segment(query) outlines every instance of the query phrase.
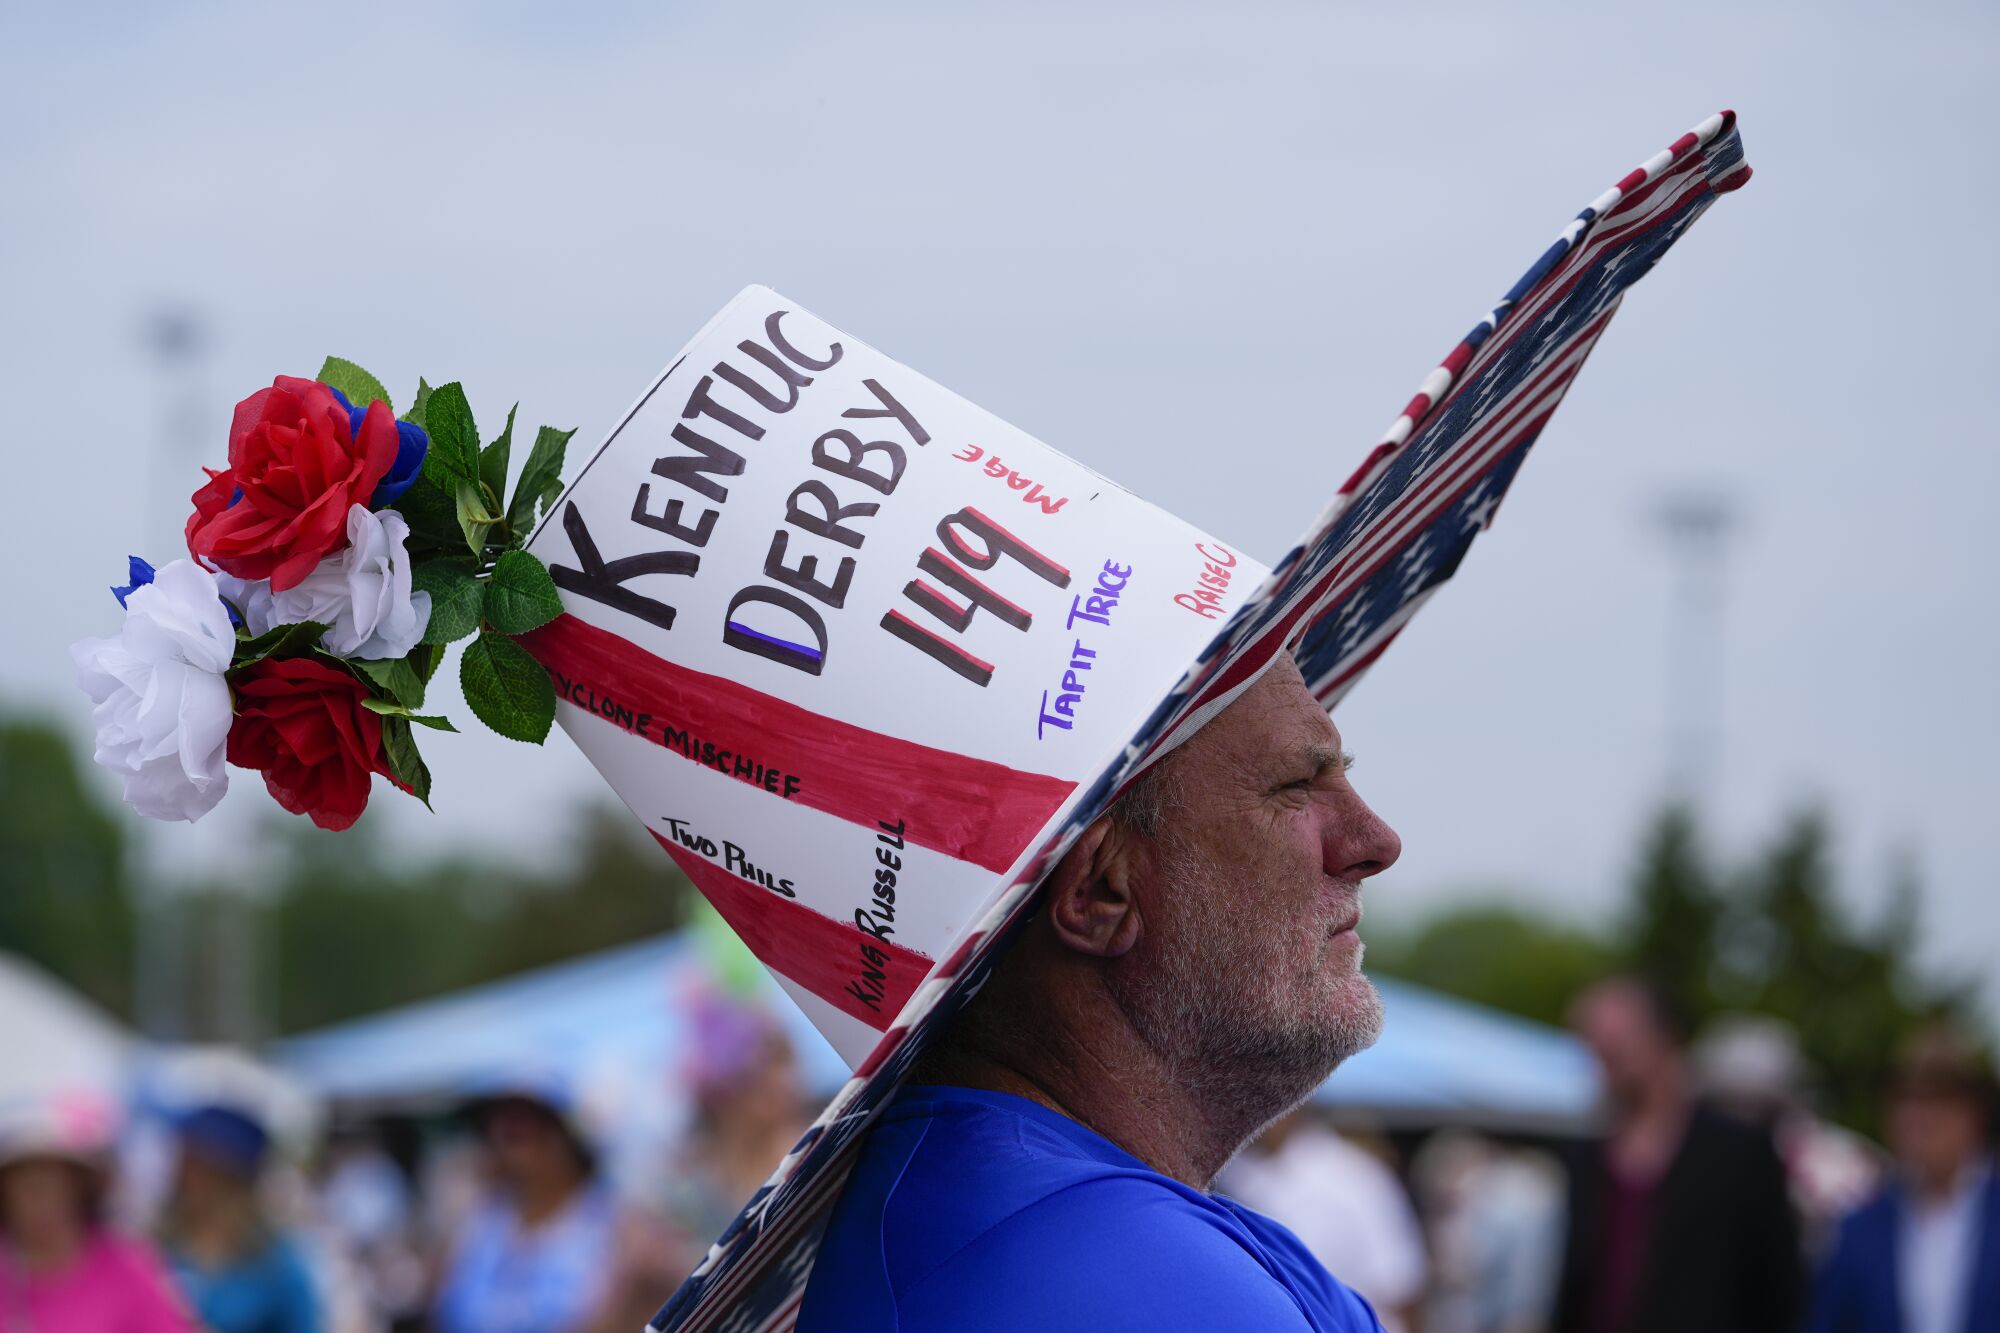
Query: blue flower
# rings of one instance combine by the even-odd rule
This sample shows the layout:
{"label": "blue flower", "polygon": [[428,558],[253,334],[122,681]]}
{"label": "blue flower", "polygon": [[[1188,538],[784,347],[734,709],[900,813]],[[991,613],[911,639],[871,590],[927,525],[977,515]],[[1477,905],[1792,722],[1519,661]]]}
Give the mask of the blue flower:
{"label": "blue flower", "polygon": [[[113,586],[111,590],[123,609],[127,607],[127,598],[140,587],[148,586],[155,581],[156,571],[148,562],[134,555],[128,557],[128,577],[130,581],[127,585]],[[239,629],[243,628],[243,621],[236,608],[230,604],[226,598],[221,598],[222,604],[227,612],[233,626]]]}
{"label": "blue flower", "polygon": [[[369,508],[379,510],[392,504],[406,493],[418,478],[428,447],[428,436],[422,428],[410,422],[397,420],[398,448],[397,456],[389,471],[379,482],[370,499]],[[366,407],[355,407],[341,390],[328,386],[341,405],[349,412],[352,431],[358,435],[366,414]]]}
{"label": "blue flower", "polygon": [[128,584],[110,588],[122,608],[126,607],[128,596],[138,588],[151,584],[155,577],[154,567],[136,555],[128,556]]}

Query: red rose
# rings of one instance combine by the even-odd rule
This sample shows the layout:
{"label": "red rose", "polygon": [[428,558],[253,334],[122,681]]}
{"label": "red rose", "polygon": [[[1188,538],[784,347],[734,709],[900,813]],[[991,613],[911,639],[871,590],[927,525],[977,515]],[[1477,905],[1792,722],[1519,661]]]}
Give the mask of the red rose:
{"label": "red rose", "polygon": [[229,465],[192,496],[196,509],[185,527],[190,552],[208,564],[244,579],[268,579],[274,592],[296,586],[322,559],[345,545],[347,514],[354,503],[366,504],[398,457],[398,428],[388,404],[371,403],[358,432],[352,427],[349,413],[327,386],[311,380],[283,376],[236,406],[230,433]]}
{"label": "red rose", "polygon": [[237,715],[227,737],[227,759],[232,765],[262,771],[270,793],[286,811],[308,815],[319,827],[339,831],[352,825],[368,804],[372,772],[389,773],[383,749],[381,718],[361,705],[370,694],[354,676],[308,657],[265,658],[234,679]]}

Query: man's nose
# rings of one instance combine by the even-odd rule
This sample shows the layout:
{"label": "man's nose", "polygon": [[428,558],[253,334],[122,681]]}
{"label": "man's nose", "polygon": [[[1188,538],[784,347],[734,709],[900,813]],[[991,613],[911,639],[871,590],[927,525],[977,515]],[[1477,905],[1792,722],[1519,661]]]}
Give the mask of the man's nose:
{"label": "man's nose", "polygon": [[1357,795],[1350,791],[1346,799],[1331,813],[1325,869],[1336,878],[1357,882],[1382,872],[1399,860],[1402,848],[1400,836]]}

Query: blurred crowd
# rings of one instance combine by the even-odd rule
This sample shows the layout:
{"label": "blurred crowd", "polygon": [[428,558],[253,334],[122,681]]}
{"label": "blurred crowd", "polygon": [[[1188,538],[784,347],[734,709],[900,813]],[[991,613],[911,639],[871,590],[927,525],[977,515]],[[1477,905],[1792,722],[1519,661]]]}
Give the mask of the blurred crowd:
{"label": "blurred crowd", "polygon": [[1719,1021],[1696,1042],[1670,994],[1637,978],[1613,978],[1591,987],[1574,1002],[1570,1021],[1599,1064],[1603,1122],[1593,1136],[1491,1135],[1444,1129],[1406,1143],[1336,1129],[1309,1109],[1280,1121],[1227,1170],[1220,1186],[1291,1227],[1331,1269],[1372,1301],[1389,1333],[1790,1333],[2000,1333],[2000,1181],[1995,1178],[1996,1087],[1989,1062],[1962,1034],[1940,1026],[1910,1041],[1883,1093],[1884,1146],[1819,1119],[1811,1105],[1811,1074],[1788,1027],[1750,1015]]}
{"label": "blurred crowd", "polygon": [[501,1079],[448,1111],[338,1121],[307,1153],[285,1150],[252,1106],[212,1104],[167,1108],[150,1135],[103,1095],[61,1093],[0,1107],[0,1333],[385,1333],[388,1329],[468,1333],[626,1333],[644,1326],[811,1120],[788,1041],[766,1010],[717,995],[700,1005],[685,1079],[693,1111],[663,1161],[612,1168],[605,1114],[565,1078],[544,1072]]}
{"label": "blurred crowd", "polygon": [[[1611,978],[1580,995],[1570,1021],[1599,1063],[1604,1119],[1595,1134],[1427,1126],[1367,1134],[1310,1104],[1271,1126],[1216,1185],[1277,1219],[1375,1306],[1390,1333],[1735,1333],[1979,1333],[2000,1329],[2000,1186],[1993,1169],[1996,1098],[1990,1064],[1960,1033],[1937,1028],[1911,1042],[1883,1091],[1884,1146],[1824,1122],[1811,1109],[1812,1074],[1784,1025],[1750,1016],[1715,1024],[1696,1041],[1666,993],[1635,978]],[[0,1108],[0,1332],[216,1330],[220,1333],[590,1333],[641,1328],[806,1126],[810,1113],[790,1047],[767,1011],[719,995],[699,1008],[685,1080],[694,1108],[679,1135],[650,1162],[615,1164],[590,1101],[555,1075],[500,1079],[453,1109],[391,1119],[350,1114],[307,1151],[282,1143],[254,1107],[214,1102],[165,1109],[150,1154],[137,1151],[122,1109],[97,1095],[45,1095]]]}

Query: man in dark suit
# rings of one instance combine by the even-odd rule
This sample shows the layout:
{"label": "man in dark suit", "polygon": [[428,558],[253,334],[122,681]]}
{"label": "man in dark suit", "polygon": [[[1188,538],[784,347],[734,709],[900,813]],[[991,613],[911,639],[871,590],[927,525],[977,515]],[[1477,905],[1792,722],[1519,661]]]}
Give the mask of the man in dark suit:
{"label": "man in dark suit", "polygon": [[1882,1194],[1846,1218],[1817,1285],[1809,1333],[2000,1333],[2000,1187],[1990,1154],[1995,1101],[1993,1080],[1965,1041],[1941,1029],[1921,1036],[1905,1054],[1890,1090],[1885,1128],[1897,1165],[1896,1176]]}
{"label": "man in dark suit", "polygon": [[1666,993],[1635,978],[1613,978],[1586,990],[1572,1010],[1572,1022],[1599,1059],[1609,1123],[1605,1138],[1585,1145],[1570,1161],[1570,1223],[1556,1319],[1558,1333],[1788,1333],[1799,1321],[1803,1291],[1799,1230],[1781,1163],[1767,1131],[1694,1102],[1685,1057],[1686,1025]]}

